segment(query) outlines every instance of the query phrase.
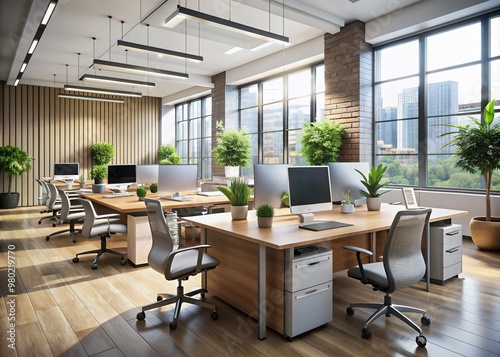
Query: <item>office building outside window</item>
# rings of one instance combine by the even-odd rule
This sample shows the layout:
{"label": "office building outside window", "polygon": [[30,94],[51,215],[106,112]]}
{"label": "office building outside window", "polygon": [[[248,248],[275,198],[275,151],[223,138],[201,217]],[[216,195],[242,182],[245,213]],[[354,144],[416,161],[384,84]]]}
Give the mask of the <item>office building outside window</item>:
{"label": "office building outside window", "polygon": [[[480,174],[472,175],[453,166],[456,160],[453,155],[455,150],[453,146],[442,147],[451,140],[452,136],[438,137],[452,128],[440,124],[471,124],[470,115],[478,119],[485,104],[493,98],[500,99],[500,17],[496,16],[482,17],[383,46],[374,49],[375,163],[382,163],[388,166],[387,174],[393,184],[432,188],[446,188],[472,190],[485,188]],[[492,188],[500,190],[500,173],[496,172]],[[498,113],[495,120],[500,120]]]}
{"label": "office building outside window", "polygon": [[211,97],[206,97],[194,100],[176,105],[175,111],[176,119],[176,147],[183,164],[198,164],[198,175],[200,179],[212,178],[212,170],[211,166],[212,162],[211,153],[212,139],[211,135],[212,109],[212,104]]}

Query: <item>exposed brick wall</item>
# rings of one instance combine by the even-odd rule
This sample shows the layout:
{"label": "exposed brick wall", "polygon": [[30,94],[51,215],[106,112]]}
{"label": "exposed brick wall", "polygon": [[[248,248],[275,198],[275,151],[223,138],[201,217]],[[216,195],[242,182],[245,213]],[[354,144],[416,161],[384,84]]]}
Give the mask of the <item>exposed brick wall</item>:
{"label": "exposed brick wall", "polygon": [[[227,129],[238,129],[238,90],[237,86],[226,86],[226,73],[224,72],[211,77],[214,84],[212,91],[212,149],[216,144],[215,136],[216,134],[216,121],[222,121]],[[218,166],[212,160],[212,176],[225,176],[224,167]]]}
{"label": "exposed brick wall", "polygon": [[325,53],[324,57],[325,69],[325,117],[341,124],[346,132],[343,145],[341,149],[339,161],[349,162],[354,161],[365,161],[372,162],[372,142],[373,138],[372,129],[373,125],[372,114],[372,46],[364,41],[365,33],[365,23],[356,21],[347,25],[336,34],[325,34]]}

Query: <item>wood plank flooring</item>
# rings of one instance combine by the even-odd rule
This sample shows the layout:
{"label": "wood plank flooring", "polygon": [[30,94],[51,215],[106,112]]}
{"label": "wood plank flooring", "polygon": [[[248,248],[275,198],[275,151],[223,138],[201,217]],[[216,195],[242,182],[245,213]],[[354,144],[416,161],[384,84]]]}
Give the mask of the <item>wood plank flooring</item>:
{"label": "wood plank flooring", "polygon": [[[217,303],[219,314],[218,321],[211,321],[210,311],[187,304],[183,306],[177,330],[170,331],[168,325],[172,317],[172,305],[146,313],[146,321],[137,322],[136,317],[140,307],[155,300],[157,292],[175,292],[176,282],[166,282],[163,276],[147,267],[134,268],[129,264],[121,266],[117,257],[105,256],[100,260],[98,271],[91,270],[91,256],[82,256],[78,265],[70,261],[77,252],[98,248],[98,239],[89,240],[79,236],[77,244],[66,234],[53,237],[47,242],[44,236],[63,227],[52,228],[47,220],[39,226],[38,221],[41,216],[37,206],[0,211],[0,286],[2,298],[0,308],[0,356],[263,356],[486,356],[500,356],[500,253],[479,251],[469,240],[464,239],[463,272],[458,279],[447,281],[444,286],[432,284],[430,293],[424,291],[424,282],[394,294],[394,302],[426,308],[432,321],[431,325],[422,327],[429,343],[425,349],[416,347],[414,331],[395,318],[381,318],[371,325],[373,336],[368,340],[362,339],[359,333],[370,311],[357,310],[354,316],[347,316],[345,310],[350,302],[383,300],[383,294],[346,277],[345,271],[334,273],[334,319],[328,325],[302,335],[289,342],[269,328],[266,341],[257,340],[257,322],[208,293],[207,300]],[[126,235],[116,235],[107,242],[110,247],[126,253]],[[15,264],[16,272],[13,291],[9,292],[9,259]],[[186,290],[200,285],[200,279],[194,278],[186,282]],[[15,349],[9,347],[13,342],[8,337],[15,337]],[[420,316],[415,316],[413,320],[419,324]]]}

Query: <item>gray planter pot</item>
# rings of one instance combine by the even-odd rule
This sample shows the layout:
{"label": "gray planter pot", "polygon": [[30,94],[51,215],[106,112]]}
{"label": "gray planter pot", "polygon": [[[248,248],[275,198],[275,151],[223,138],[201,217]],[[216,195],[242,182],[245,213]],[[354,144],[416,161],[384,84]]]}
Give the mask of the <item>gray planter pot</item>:
{"label": "gray planter pot", "polygon": [[106,189],[106,184],[92,184],[92,192],[95,193],[104,193]]}
{"label": "gray planter pot", "polygon": [[231,215],[233,220],[243,220],[247,219],[248,209],[248,205],[246,206],[231,206]]}
{"label": "gray planter pot", "polygon": [[20,194],[16,192],[14,193],[0,193],[0,207],[4,209],[15,208],[18,206],[20,195]]}
{"label": "gray planter pot", "polygon": [[268,228],[272,227],[273,219],[273,217],[257,217],[258,222],[258,226],[261,228]]}
{"label": "gray planter pot", "polygon": [[379,197],[370,197],[366,199],[368,212],[369,211],[380,211],[381,205],[381,198]]}

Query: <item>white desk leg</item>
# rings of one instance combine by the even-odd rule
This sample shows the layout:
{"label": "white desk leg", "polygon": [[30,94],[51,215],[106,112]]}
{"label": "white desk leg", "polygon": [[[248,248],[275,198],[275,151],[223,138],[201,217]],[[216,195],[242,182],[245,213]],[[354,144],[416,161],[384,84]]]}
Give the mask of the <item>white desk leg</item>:
{"label": "white desk leg", "polygon": [[258,337],[260,341],[266,339],[266,247],[262,245],[259,245],[258,262]]}

